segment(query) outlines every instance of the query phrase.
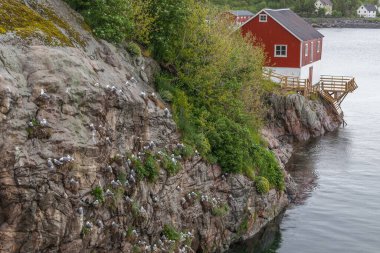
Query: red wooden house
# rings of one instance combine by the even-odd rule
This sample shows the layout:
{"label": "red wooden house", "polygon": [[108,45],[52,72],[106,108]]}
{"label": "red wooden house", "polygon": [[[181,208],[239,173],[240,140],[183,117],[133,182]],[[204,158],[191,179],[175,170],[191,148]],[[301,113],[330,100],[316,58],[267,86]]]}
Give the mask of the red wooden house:
{"label": "red wooden house", "polygon": [[319,67],[322,54],[322,45],[324,36],[299,16],[289,9],[280,9],[276,10],[268,9],[263,9],[241,26],[241,30],[244,35],[250,33],[255,37],[257,42],[261,43],[264,47],[265,52],[267,56],[267,60],[266,67],[272,69],[277,73],[288,76],[293,76],[305,79],[309,79],[310,83],[314,84],[319,82]]}
{"label": "red wooden house", "polygon": [[224,15],[228,17],[228,19],[232,21],[234,24],[239,26],[246,22],[246,21],[254,16],[255,15],[251,12],[247,10],[230,10],[232,11],[225,12]]}

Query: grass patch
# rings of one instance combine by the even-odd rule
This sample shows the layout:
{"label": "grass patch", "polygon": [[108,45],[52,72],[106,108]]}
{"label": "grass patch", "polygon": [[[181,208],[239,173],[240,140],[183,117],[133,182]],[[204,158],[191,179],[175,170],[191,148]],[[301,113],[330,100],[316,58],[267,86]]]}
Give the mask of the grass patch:
{"label": "grass patch", "polygon": [[211,214],[214,216],[222,217],[226,215],[229,211],[229,206],[225,203],[221,205],[213,208],[212,207]]}
{"label": "grass patch", "polygon": [[91,194],[95,199],[101,202],[104,202],[104,193],[102,187],[98,186],[96,186],[93,190],[92,188]]}
{"label": "grass patch", "polygon": [[256,189],[259,194],[265,194],[269,192],[270,188],[269,181],[264,177],[257,177],[255,181],[256,183]]}
{"label": "grass patch", "polygon": [[181,237],[179,232],[171,225],[165,224],[162,233],[170,240],[179,241]]}

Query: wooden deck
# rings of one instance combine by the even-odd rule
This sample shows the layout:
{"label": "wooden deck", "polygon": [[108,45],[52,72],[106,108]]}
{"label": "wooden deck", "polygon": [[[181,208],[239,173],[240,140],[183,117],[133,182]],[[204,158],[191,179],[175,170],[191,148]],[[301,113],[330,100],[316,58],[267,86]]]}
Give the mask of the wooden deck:
{"label": "wooden deck", "polygon": [[341,108],[341,104],[347,95],[352,92],[358,88],[354,77],[346,76],[342,76],[322,75],[320,78],[320,82],[314,85],[311,85],[308,79],[301,79],[297,77],[287,76],[282,75],[270,70],[264,69],[263,73],[263,77],[266,79],[271,80],[279,84],[285,90],[291,90],[301,94],[307,97],[311,94],[318,94],[328,102],[339,116],[343,117],[343,112]]}

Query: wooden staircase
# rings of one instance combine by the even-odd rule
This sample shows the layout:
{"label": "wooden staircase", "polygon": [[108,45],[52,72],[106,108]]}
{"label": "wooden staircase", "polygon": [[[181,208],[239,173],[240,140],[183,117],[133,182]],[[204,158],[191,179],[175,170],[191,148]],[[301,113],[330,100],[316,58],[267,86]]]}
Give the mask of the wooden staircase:
{"label": "wooden staircase", "polygon": [[341,104],[347,95],[357,89],[358,87],[354,78],[345,76],[332,76],[322,75],[319,83],[313,86],[313,92],[320,94],[325,100],[331,104],[337,114],[343,117],[343,112],[341,108]]}
{"label": "wooden staircase", "polygon": [[263,77],[266,79],[271,80],[279,84],[283,89],[288,90],[292,90],[305,96],[306,97],[310,96],[310,94],[318,94],[322,98],[329,103],[336,113],[336,114],[340,116],[344,123],[343,116],[343,112],[341,108],[341,104],[347,95],[357,89],[358,87],[354,77],[344,76],[321,75],[320,82],[312,86],[310,83],[309,79],[301,79],[297,77],[286,76],[276,73],[273,70],[265,69],[263,71]]}

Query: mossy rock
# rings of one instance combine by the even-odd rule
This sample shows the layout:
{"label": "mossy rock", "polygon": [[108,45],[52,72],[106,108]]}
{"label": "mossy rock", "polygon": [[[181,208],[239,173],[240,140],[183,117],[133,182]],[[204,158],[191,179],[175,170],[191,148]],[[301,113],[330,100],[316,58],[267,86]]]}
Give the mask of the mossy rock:
{"label": "mossy rock", "polygon": [[9,32],[14,32],[23,39],[31,39],[36,38],[44,42],[44,44],[51,46],[74,46],[70,38],[62,32],[63,30],[74,40],[79,44],[84,45],[84,42],[81,38],[78,32],[77,32],[68,24],[60,18],[51,10],[47,7],[35,3],[31,3],[33,10],[20,1],[14,0],[0,0],[0,33],[3,34]]}

